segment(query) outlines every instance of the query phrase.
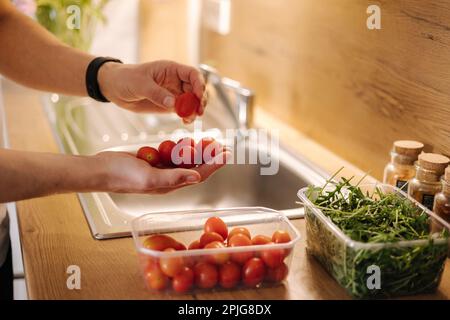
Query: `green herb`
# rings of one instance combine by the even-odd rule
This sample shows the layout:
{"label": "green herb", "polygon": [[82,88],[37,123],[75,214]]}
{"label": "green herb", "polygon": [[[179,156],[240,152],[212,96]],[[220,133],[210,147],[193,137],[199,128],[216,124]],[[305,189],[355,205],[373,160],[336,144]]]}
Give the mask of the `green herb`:
{"label": "green herb", "polygon": [[[386,297],[432,291],[438,286],[445,262],[448,248],[448,230],[436,230],[437,226],[423,210],[398,192],[386,192],[376,187],[370,192],[364,192],[360,186],[362,179],[354,186],[349,179],[342,178],[338,183],[333,181],[336,174],[322,187],[310,187],[306,194],[313,206],[306,205],[305,212],[307,223],[307,248],[326,268],[353,296],[361,298],[378,297]],[[358,242],[356,245],[350,245],[335,234],[315,213],[314,209],[318,209],[351,239]],[[368,270],[368,266],[379,266],[381,273],[381,289],[370,289],[366,280],[372,275]],[[401,245],[396,243],[400,241],[413,241],[422,240]]]}

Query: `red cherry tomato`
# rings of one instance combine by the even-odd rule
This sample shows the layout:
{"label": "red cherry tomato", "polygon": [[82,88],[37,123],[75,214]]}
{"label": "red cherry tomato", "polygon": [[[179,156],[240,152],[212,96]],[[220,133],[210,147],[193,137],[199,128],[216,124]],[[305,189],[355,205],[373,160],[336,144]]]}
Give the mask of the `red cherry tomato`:
{"label": "red cherry tomato", "polygon": [[[173,277],[177,275],[183,269],[184,265],[183,257],[162,257],[159,262],[161,271],[166,275],[170,277]],[[175,252],[176,250],[172,248],[169,248],[163,251],[167,252]]]}
{"label": "red cherry tomato", "polygon": [[277,230],[279,231],[275,231],[272,237],[272,242],[277,243],[286,243],[291,241],[291,238],[288,232],[281,230]]}
{"label": "red cherry tomato", "polygon": [[228,242],[234,235],[241,234],[245,235],[247,238],[251,239],[251,237],[250,233],[248,229],[243,227],[237,227],[232,229],[228,236]]}
{"label": "red cherry tomato", "polygon": [[285,257],[285,250],[283,249],[272,249],[268,250],[265,250],[260,253],[260,257],[269,268],[274,268],[278,267],[283,264],[283,261]]}
{"label": "red cherry tomato", "polygon": [[215,141],[214,141],[210,143],[202,150],[202,155],[203,163],[207,163],[213,159],[218,155],[224,151],[224,147],[219,142]]}
{"label": "red cherry tomato", "polygon": [[[251,241],[246,235],[242,234],[235,234],[229,241],[229,246],[233,247],[246,246],[251,246]],[[242,252],[232,253],[231,256],[231,260],[237,263],[242,265],[243,264],[254,256],[254,252],[248,251],[250,252]],[[250,247],[249,250],[251,250]]]}
{"label": "red cherry tomato", "polygon": [[172,284],[173,290],[178,293],[185,293],[189,291],[192,287],[194,282],[194,273],[192,269],[188,267],[184,267],[173,279]]}
{"label": "red cherry tomato", "polygon": [[240,267],[237,263],[229,261],[224,264],[224,265],[220,266],[219,273],[219,282],[222,287],[227,289],[235,287],[239,282],[241,277],[241,269]]}
{"label": "red cherry tomato", "polygon": [[212,264],[205,262],[199,262],[199,263],[195,265],[194,270],[195,280],[195,284],[199,287],[205,289],[212,288],[217,284],[218,280],[218,271],[216,267]]}
{"label": "red cherry tomato", "polygon": [[196,95],[191,92],[187,92],[182,94],[177,97],[175,104],[175,110],[178,116],[182,118],[185,118],[190,116],[195,113],[199,109],[200,105],[200,101],[197,97]]}
{"label": "red cherry tomato", "polygon": [[193,241],[190,245],[189,244],[188,250],[192,250],[201,249],[200,241],[198,240]]}
{"label": "red cherry tomato", "polygon": [[172,158],[172,151],[176,144],[173,141],[167,140],[165,141],[164,141],[159,145],[158,149],[160,156],[160,160],[163,165],[168,167],[173,166]]}
{"label": "red cherry tomato", "polygon": [[176,240],[175,246],[173,248],[178,251],[180,251],[187,250],[186,246],[183,244],[177,241]]}
{"label": "red cherry tomato", "polygon": [[205,152],[207,148],[208,148],[209,156],[206,157],[206,160],[211,159],[212,154],[214,151],[214,157],[216,152],[215,148],[210,148],[207,147],[211,144],[215,143],[216,141],[214,138],[210,137],[205,137],[207,138],[202,138],[196,146],[197,152],[201,155],[203,163],[205,163]]}
{"label": "red cherry tomato", "polygon": [[178,144],[173,148],[172,153],[172,160],[174,164],[178,167],[183,168],[188,168],[186,169],[192,168],[196,166],[196,162],[199,162],[197,158],[196,149],[188,145]]}
{"label": "red cherry tomato", "polygon": [[202,235],[200,239],[200,244],[201,248],[203,248],[209,243],[216,241],[223,242],[224,240],[220,234],[213,232],[207,232],[203,234]]}
{"label": "red cherry tomato", "polygon": [[152,235],[145,239],[143,246],[148,249],[159,251],[162,251],[168,248],[172,248],[176,249],[180,245],[176,240],[169,236],[165,235]]}
{"label": "red cherry tomato", "polygon": [[147,162],[152,166],[156,166],[160,164],[160,156],[159,151],[152,147],[143,147],[138,150],[137,154],[137,158],[141,159]]}
{"label": "red cherry tomato", "polygon": [[165,275],[157,265],[152,265],[152,267],[148,268],[147,269],[145,273],[145,279],[148,287],[155,290],[162,290],[166,288],[169,282],[169,278]]}
{"label": "red cherry tomato", "polygon": [[265,269],[264,262],[259,258],[252,258],[246,262],[243,267],[242,272],[242,277],[244,284],[250,287],[254,287],[258,285],[263,281],[265,274]]}
{"label": "red cherry tomato", "polygon": [[252,243],[252,245],[264,245],[272,242],[272,239],[270,237],[262,235],[259,235],[255,236],[251,239]]}
{"label": "red cherry tomato", "polygon": [[[213,254],[207,256],[207,260],[212,263],[219,265],[225,264],[229,259],[230,258],[229,253],[225,252],[223,253]],[[214,241],[209,243],[203,248],[208,249],[224,249],[225,245],[221,242],[217,241]]]}
{"label": "red cherry tomato", "polygon": [[267,269],[266,279],[270,282],[280,282],[287,278],[288,273],[288,269],[287,265],[283,263],[284,264],[282,264],[276,268],[271,268]]}
{"label": "red cherry tomato", "polygon": [[223,239],[227,239],[228,235],[228,229],[225,223],[221,218],[217,217],[212,217],[208,219],[207,220],[204,226],[204,231],[207,232],[213,232],[217,233],[221,235]]}

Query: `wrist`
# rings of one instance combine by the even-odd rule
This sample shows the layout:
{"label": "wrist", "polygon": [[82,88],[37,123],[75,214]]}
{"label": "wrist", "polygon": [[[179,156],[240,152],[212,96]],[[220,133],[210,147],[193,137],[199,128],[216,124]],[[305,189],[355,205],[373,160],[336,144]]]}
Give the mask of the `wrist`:
{"label": "wrist", "polygon": [[70,186],[68,191],[74,191],[73,189],[78,192],[88,192],[97,191],[101,192],[105,191],[109,191],[109,182],[107,169],[96,156],[75,156],[71,159],[72,165],[68,165],[72,179],[68,179],[71,186]]}
{"label": "wrist", "polygon": [[114,93],[115,91],[114,86],[116,82],[115,80],[116,76],[115,76],[117,69],[122,65],[116,62],[111,61],[103,64],[98,71],[97,78],[99,88],[104,97],[108,99],[109,101],[113,101],[114,97]]}

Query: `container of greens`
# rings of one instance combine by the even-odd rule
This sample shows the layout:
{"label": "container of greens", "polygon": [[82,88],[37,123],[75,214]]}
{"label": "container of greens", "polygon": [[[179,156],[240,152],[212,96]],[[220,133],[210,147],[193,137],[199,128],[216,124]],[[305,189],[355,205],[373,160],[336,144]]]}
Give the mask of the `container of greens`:
{"label": "container of greens", "polygon": [[315,257],[338,282],[342,286],[355,298],[384,298],[403,295],[411,295],[435,291],[439,285],[447,257],[449,230],[449,224],[421,205],[399,189],[386,184],[374,184],[366,185],[352,184],[351,179],[345,179],[335,182],[332,177],[324,186],[303,188],[297,193],[305,209],[307,241],[307,251]]}

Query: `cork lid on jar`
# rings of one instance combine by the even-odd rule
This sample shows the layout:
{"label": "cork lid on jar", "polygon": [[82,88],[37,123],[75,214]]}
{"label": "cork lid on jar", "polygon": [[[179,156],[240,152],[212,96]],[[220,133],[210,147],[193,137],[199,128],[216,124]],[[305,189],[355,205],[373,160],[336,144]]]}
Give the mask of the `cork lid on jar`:
{"label": "cork lid on jar", "polygon": [[449,184],[450,182],[450,166],[448,166],[445,171],[445,179]]}
{"label": "cork lid on jar", "polygon": [[424,147],[424,144],[420,142],[416,141],[408,140],[400,140],[394,142],[393,151],[398,154],[406,156],[413,157],[417,160],[417,157],[422,151]]}
{"label": "cork lid on jar", "polygon": [[443,175],[445,170],[449,164],[450,163],[450,159],[447,157],[440,154],[428,153],[423,153],[419,155],[419,158],[418,163],[420,167],[427,170],[434,171],[439,175]]}

